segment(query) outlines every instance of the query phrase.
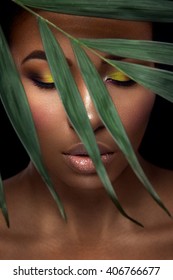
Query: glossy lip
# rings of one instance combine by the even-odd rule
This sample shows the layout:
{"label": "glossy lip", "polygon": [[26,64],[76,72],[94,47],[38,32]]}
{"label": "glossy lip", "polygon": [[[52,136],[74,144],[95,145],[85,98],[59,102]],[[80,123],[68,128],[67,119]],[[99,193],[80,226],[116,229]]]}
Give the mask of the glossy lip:
{"label": "glossy lip", "polygon": [[[84,146],[82,143],[80,143],[71,147],[67,152],[63,153],[63,156],[66,164],[73,170],[78,173],[83,174],[92,174],[96,173],[96,171],[95,167]],[[100,152],[102,163],[103,161],[104,166],[106,166],[112,161],[116,151],[112,151],[110,148],[103,144],[99,143],[97,143]]]}

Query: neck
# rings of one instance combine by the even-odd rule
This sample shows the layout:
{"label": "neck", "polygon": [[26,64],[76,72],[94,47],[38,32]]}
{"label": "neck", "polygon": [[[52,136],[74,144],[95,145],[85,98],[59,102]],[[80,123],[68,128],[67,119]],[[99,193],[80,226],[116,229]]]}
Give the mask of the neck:
{"label": "neck", "polygon": [[88,240],[95,238],[96,240],[100,238],[101,239],[106,236],[106,233],[111,232],[120,226],[119,225],[123,222],[127,220],[120,215],[116,207],[108,196],[104,188],[92,189],[84,189],[70,188],[64,185],[58,184],[58,193],[60,196],[64,206],[67,216],[68,221],[66,225],[61,219],[57,218],[57,207],[50,196],[49,196],[42,180],[40,176],[35,169],[32,164],[29,167],[31,176],[30,177],[32,181],[30,184],[37,194],[36,196],[44,203],[38,205],[42,205],[42,217],[44,217],[45,221],[42,225],[51,224],[58,227],[62,227],[66,228],[68,232],[79,240],[80,237],[81,240],[87,237]]}
{"label": "neck", "polygon": [[68,195],[64,195],[64,204],[66,208],[69,219],[69,224],[72,228],[75,233],[80,233],[80,236],[83,233],[86,238],[86,234],[89,236],[94,236],[97,238],[104,236],[105,232],[110,228],[111,228],[118,216],[118,212],[116,208],[106,193],[105,189],[89,190],[80,190],[74,189],[76,190],[70,190],[70,194],[68,190]]}

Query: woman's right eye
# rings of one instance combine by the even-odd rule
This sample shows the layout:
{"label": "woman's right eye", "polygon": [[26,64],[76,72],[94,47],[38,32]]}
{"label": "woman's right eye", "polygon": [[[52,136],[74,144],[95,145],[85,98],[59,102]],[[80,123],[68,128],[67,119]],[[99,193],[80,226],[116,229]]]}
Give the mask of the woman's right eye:
{"label": "woman's right eye", "polygon": [[55,86],[53,78],[51,74],[39,75],[37,75],[33,74],[35,75],[30,75],[29,78],[33,83],[36,86],[43,89],[55,89]]}

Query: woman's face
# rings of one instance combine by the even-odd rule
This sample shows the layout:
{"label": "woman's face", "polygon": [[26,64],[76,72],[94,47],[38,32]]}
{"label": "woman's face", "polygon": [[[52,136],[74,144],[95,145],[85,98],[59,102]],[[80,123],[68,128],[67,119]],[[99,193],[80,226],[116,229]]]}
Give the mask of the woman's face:
{"label": "woman's face", "polygon": [[[54,183],[66,185],[68,187],[91,188],[98,188],[102,186],[91,161],[87,156],[76,133],[70,123],[67,117],[58,94],[54,86],[50,71],[46,60],[37,25],[35,18],[27,14],[23,14],[17,21],[12,31],[11,45],[11,49],[19,71],[27,96],[33,116],[41,147],[44,162],[54,182]],[[148,120],[155,98],[153,93],[132,81],[117,70],[103,62],[100,58],[87,50],[87,53],[95,65],[103,80],[118,111],[123,124],[134,148],[137,151],[145,130]],[[57,30],[53,30],[55,35],[61,46],[64,52],[75,80],[77,84],[99,147],[102,155],[102,159],[112,183],[114,184],[126,168],[128,164],[123,155],[102,123],[95,109],[87,89],[79,71],[71,46],[67,38]],[[62,15],[46,12],[40,12],[41,15],[53,22],[75,37],[92,38],[114,38],[152,40],[152,35],[151,25],[149,23],[102,19],[86,18],[66,15]],[[124,61],[130,61],[134,63],[139,63],[150,66],[150,63],[124,58]]]}

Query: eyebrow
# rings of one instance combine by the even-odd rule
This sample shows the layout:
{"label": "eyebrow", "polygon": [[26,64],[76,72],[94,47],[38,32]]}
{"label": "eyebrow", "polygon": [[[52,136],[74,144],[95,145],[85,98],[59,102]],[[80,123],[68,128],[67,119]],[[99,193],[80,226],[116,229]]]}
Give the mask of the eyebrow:
{"label": "eyebrow", "polygon": [[[47,61],[46,53],[42,50],[35,50],[32,52],[23,59],[21,64],[23,64],[28,61],[34,59],[39,59]],[[66,58],[66,60],[69,66],[72,64],[69,58]]]}
{"label": "eyebrow", "polygon": [[41,50],[35,50],[28,55],[22,60],[22,64],[29,60],[34,59],[36,59],[47,60],[45,52]]}

